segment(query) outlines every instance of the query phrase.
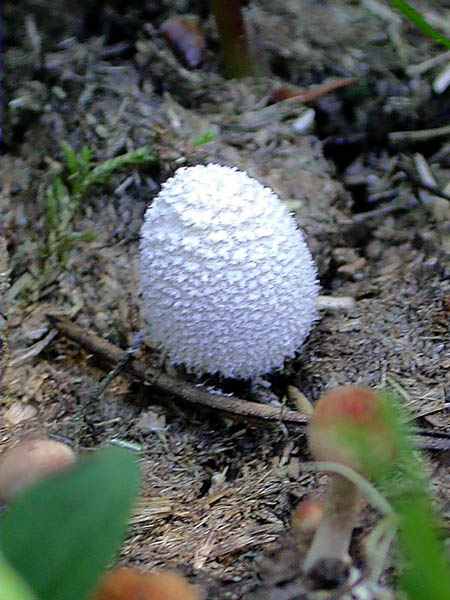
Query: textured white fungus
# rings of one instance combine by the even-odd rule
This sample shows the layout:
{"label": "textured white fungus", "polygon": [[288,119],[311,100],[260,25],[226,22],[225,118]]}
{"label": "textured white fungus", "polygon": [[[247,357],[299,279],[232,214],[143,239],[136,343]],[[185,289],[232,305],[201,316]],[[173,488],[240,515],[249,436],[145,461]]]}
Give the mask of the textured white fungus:
{"label": "textured white fungus", "polygon": [[282,366],[285,358],[292,357],[304,341],[317,317],[316,301],[318,290],[316,269],[302,234],[291,215],[274,192],[242,172],[232,168],[210,164],[180,169],[165,184],[145,216],[140,246],[140,269],[143,316],[149,327],[150,338],[164,349],[173,363],[180,364],[197,373],[219,372],[228,377],[248,378],[260,375]]}

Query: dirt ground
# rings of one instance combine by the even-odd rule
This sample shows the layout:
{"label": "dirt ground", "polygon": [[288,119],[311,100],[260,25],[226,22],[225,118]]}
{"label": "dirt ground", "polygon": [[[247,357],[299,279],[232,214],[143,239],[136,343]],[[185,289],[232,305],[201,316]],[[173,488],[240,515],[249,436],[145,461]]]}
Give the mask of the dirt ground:
{"label": "dirt ground", "polygon": [[[443,51],[388,9],[387,3],[366,1],[262,0],[250,2],[246,12],[253,54],[258,57],[258,76],[238,81],[223,78],[217,34],[206,1],[126,2],[92,0],[85,3],[31,0],[5,3],[4,110],[2,154],[0,158],[0,236],[4,236],[9,257],[9,290],[0,279],[0,329],[8,333],[9,355],[0,402],[0,449],[29,434],[47,433],[82,452],[112,442],[142,449],[142,494],[120,560],[146,569],[175,567],[205,586],[211,598],[243,598],[256,591],[264,598],[300,598],[301,584],[282,596],[277,582],[261,591],[261,557],[287,544],[290,515],[299,499],[323,486],[326,477],[300,473],[299,463],[309,459],[303,432],[229,419],[167,399],[121,374],[101,395],[98,384],[108,371],[95,357],[52,329],[45,314],[60,314],[124,349],[142,329],[137,292],[138,238],[144,211],[163,183],[179,166],[211,162],[237,166],[273,188],[294,212],[318,264],[323,295],[353,299],[347,310],[325,310],[300,354],[280,372],[268,377],[277,400],[297,408],[286,390],[293,385],[313,404],[325,389],[349,382],[395,389],[415,418],[415,424],[441,440],[441,449],[427,452],[434,494],[448,526],[450,517],[449,445],[450,367],[449,338],[450,298],[450,200],[450,133],[428,133],[450,123],[450,87],[436,92],[436,81],[450,60]],[[91,189],[67,225],[74,240],[63,264],[45,253],[47,189],[63,166],[62,141],[78,150],[88,145],[99,162],[147,144],[159,157],[153,164],[116,173],[108,184]],[[168,46],[159,29],[165,19],[176,14],[197,16],[207,45],[200,67],[190,70]],[[309,91],[327,82],[351,78],[352,84],[308,102],[268,103],[273,92],[287,85]],[[448,1],[415,2],[431,22],[450,35]],[[227,381],[224,390],[243,398],[254,399],[245,383]],[[375,516],[366,510],[356,533],[359,540],[369,531]],[[158,354],[146,346],[138,358],[156,365]],[[381,582],[389,587],[395,578],[388,569]],[[285,550],[286,574],[292,570],[292,556]],[[82,232],[94,233],[88,241],[75,239]],[[304,125],[306,112],[315,119],[309,129]],[[431,179],[441,196],[426,189]],[[355,547],[356,566],[361,566],[360,551]],[[396,134],[406,130],[423,136]]]}

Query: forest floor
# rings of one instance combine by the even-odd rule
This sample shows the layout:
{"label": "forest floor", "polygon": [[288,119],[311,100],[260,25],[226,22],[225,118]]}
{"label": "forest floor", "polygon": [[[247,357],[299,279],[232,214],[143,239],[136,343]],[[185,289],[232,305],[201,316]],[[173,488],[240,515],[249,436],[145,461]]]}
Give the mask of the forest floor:
{"label": "forest floor", "polygon": [[[5,108],[0,176],[0,231],[7,243],[11,284],[0,300],[0,326],[8,333],[9,353],[0,402],[0,449],[28,435],[46,434],[70,444],[81,453],[110,443],[130,445],[142,451],[142,494],[120,560],[144,568],[177,568],[205,587],[212,598],[243,598],[259,587],[258,563],[285,542],[292,511],[300,499],[323,486],[326,477],[301,473],[299,463],[309,459],[303,430],[226,417],[167,397],[121,373],[101,395],[98,384],[109,370],[95,355],[55,330],[45,315],[58,314],[126,350],[143,326],[139,313],[137,270],[139,233],[145,210],[164,182],[179,166],[213,162],[235,166],[273,188],[294,213],[318,265],[323,295],[347,298],[347,310],[325,310],[300,354],[270,379],[274,396],[293,410],[297,408],[287,388],[293,385],[313,404],[324,390],[346,382],[393,389],[411,412],[416,426],[428,432],[427,459],[435,497],[448,526],[450,517],[449,445],[450,360],[449,349],[450,291],[450,134],[441,130],[450,123],[450,87],[439,89],[449,55],[378,1],[259,0],[251,3],[246,16],[258,65],[258,76],[237,81],[224,79],[214,22],[201,2],[128,2],[126,12],[119,2],[39,2],[28,0],[19,4],[6,1]],[[73,195],[52,206],[49,193],[58,175],[71,188],[61,144],[91,148],[96,164],[147,145],[156,159],[138,167],[127,167],[89,190],[75,203]],[[169,48],[158,27],[168,16],[198,12],[207,47],[201,67],[189,70]],[[347,78],[352,83],[304,103],[284,101],[268,105],[276,90],[288,86],[310,91],[323,84]],[[358,526],[354,554],[356,567],[365,561],[358,544],[373,526],[374,514],[366,509]],[[431,22],[442,25],[449,14],[448,2],[418,3]],[[245,383],[227,381],[224,390],[245,399],[254,399]],[[158,353],[146,347],[137,356],[146,364],[158,364]],[[298,598],[298,589],[287,596],[265,589],[263,598]],[[396,577],[388,568],[380,581],[389,590]],[[293,562],[284,556],[288,574]],[[428,183],[443,193],[425,189]]]}

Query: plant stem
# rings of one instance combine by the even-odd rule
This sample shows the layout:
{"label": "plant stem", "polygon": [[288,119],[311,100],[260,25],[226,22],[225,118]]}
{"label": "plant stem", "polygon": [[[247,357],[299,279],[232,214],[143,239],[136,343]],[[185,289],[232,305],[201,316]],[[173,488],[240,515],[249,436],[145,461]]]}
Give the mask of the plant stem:
{"label": "plant stem", "polygon": [[313,462],[307,462],[299,464],[301,471],[308,472],[315,472],[322,471],[339,475],[355,485],[368,502],[383,515],[390,515],[394,513],[393,508],[383,495],[366,479],[354,470],[347,466],[342,464],[325,461],[317,461]]}
{"label": "plant stem", "polygon": [[242,0],[212,0],[212,8],[221,42],[224,64],[225,74],[227,78],[242,78],[252,74],[253,70],[253,66],[250,54],[247,33],[241,9]]}
{"label": "plant stem", "polygon": [[355,484],[341,475],[333,474],[330,478],[323,517],[304,562],[304,572],[307,574],[312,571],[321,560],[336,560],[345,565],[350,560],[348,552],[356,518],[358,513],[361,496]]}

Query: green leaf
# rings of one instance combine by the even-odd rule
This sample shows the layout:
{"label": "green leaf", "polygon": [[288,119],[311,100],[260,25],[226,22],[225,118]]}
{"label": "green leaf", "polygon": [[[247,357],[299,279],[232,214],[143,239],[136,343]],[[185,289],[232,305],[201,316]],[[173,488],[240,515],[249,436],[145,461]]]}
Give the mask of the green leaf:
{"label": "green leaf", "polygon": [[96,240],[97,236],[96,232],[87,230],[89,231],[79,232],[74,232],[70,234],[67,235],[68,240],[72,243],[79,242],[91,242]]}
{"label": "green leaf", "polygon": [[418,489],[414,495],[402,498],[393,503],[400,517],[399,542],[400,548],[406,560],[400,579],[401,586],[411,600],[448,600],[450,596],[450,566],[444,545],[439,538],[436,523],[436,517],[432,511],[431,504],[423,490]]}
{"label": "green leaf", "polygon": [[415,8],[405,0],[391,0],[391,4],[396,8],[409,20],[413,23],[426,35],[447,48],[450,48],[450,39],[446,36],[435,30]]}
{"label": "green leaf", "polygon": [[28,586],[10,566],[0,554],[0,600],[36,600]]}
{"label": "green leaf", "polygon": [[102,184],[106,183],[113,173],[123,168],[138,166],[149,163],[157,163],[157,156],[146,146],[126,153],[105,161],[94,168],[88,175],[84,181],[83,192],[86,192],[88,188],[94,185]]}
{"label": "green leaf", "polygon": [[79,160],[77,154],[68,143],[62,142],[61,146],[66,164],[70,175],[76,175],[79,171]]}
{"label": "green leaf", "polygon": [[81,150],[80,155],[81,161],[83,164],[86,171],[89,169],[92,162],[94,153],[93,152],[92,148],[88,147],[89,146],[84,146]]}
{"label": "green leaf", "polygon": [[114,448],[100,451],[71,470],[38,484],[20,495],[0,522],[0,537],[4,554],[11,565],[30,586],[40,600],[85,600],[92,591],[99,577],[115,556],[125,533],[128,518],[138,491],[139,481],[138,467],[133,456],[123,449]]}
{"label": "green leaf", "polygon": [[199,147],[209,143],[215,141],[217,137],[216,133],[214,131],[208,130],[201,134],[192,141],[192,145],[195,147]]}

